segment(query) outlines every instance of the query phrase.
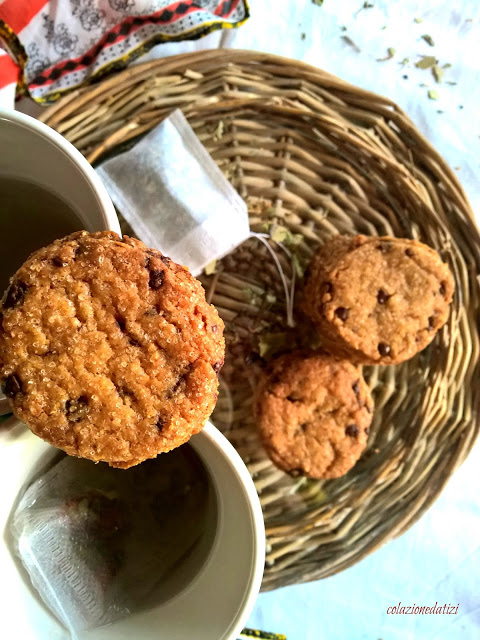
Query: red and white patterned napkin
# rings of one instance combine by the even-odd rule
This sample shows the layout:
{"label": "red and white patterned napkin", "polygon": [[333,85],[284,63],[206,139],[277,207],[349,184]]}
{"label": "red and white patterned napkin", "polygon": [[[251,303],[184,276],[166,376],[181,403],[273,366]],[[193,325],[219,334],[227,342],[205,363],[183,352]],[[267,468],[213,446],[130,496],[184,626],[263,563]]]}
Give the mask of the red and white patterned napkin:
{"label": "red and white patterned napkin", "polygon": [[249,16],[248,3],[243,0],[5,0],[0,0],[0,90],[17,83],[20,91],[28,92],[35,101],[45,104],[51,103],[71,89],[100,78],[112,71],[119,70],[158,43],[196,39],[216,29],[240,26]]}

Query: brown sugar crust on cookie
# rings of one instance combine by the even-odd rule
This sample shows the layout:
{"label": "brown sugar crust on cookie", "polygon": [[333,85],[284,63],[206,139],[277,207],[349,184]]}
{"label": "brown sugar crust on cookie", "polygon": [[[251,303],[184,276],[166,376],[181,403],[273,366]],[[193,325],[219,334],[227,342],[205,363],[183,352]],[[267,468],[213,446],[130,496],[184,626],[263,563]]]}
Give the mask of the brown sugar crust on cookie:
{"label": "brown sugar crust on cookie", "polygon": [[0,337],[0,378],[13,410],[37,435],[70,454],[126,468],[179,446],[200,430],[214,408],[218,385],[217,374],[224,361],[223,323],[214,308],[206,302],[203,287],[187,270],[137,240],[110,232],[89,233],[84,231],[75,233],[35,252],[17,272],[3,298]]}
{"label": "brown sugar crust on cookie", "polygon": [[454,289],[454,281],[447,266],[433,249],[417,241],[390,237],[338,236],[325,243],[313,257],[304,290],[303,309],[316,325],[326,347],[331,351],[361,364],[394,364],[407,360],[427,346],[447,320]]}
{"label": "brown sugar crust on cookie", "polygon": [[335,358],[322,352],[297,351],[279,357],[273,362],[261,381],[256,396],[254,406],[257,424],[263,444],[272,461],[281,469],[293,475],[303,475],[313,478],[335,478],[343,475],[354,466],[365,448],[373,411],[373,402],[368,388],[358,368],[350,363]]}

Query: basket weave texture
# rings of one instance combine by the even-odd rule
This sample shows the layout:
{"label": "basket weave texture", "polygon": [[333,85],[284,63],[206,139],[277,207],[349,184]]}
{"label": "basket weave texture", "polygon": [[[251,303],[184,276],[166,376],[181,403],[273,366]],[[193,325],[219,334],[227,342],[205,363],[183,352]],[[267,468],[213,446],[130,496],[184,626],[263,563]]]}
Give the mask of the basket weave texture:
{"label": "basket weave texture", "polygon": [[[437,249],[454,274],[456,291],[450,319],[429,348],[401,366],[365,368],[364,372],[374,395],[376,409],[367,449],[358,464],[343,478],[323,482],[292,478],[273,467],[259,443],[252,413],[252,397],[259,372],[276,344],[291,346],[306,339],[302,327],[286,327],[283,285],[269,250],[255,237],[218,263],[215,274],[202,277],[209,297],[225,320],[228,353],[214,423],[223,430],[247,463],[262,502],[267,532],[267,556],[263,590],[325,577],[349,567],[387,541],[405,532],[429,507],[471,449],[479,430],[479,291],[480,241],[470,207],[456,176],[396,104],[298,61],[248,51],[216,50],[163,59],[129,69],[96,86],[72,93],[43,114],[43,120],[64,135],[93,163],[120,151],[161,121],[173,108],[181,108],[203,144],[248,204],[252,231],[275,234],[294,256],[297,278],[317,245],[335,233],[402,236],[418,239]],[[269,241],[290,282],[295,268],[280,244]]]}

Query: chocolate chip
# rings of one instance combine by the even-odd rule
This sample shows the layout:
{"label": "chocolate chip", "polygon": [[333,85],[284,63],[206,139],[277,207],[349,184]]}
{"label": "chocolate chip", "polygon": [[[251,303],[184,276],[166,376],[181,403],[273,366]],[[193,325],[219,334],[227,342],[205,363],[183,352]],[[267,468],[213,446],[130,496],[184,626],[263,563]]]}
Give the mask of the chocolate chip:
{"label": "chocolate chip", "polygon": [[124,332],[126,327],[126,322],[125,318],[121,316],[117,316],[115,319],[118,325],[122,332]]}
{"label": "chocolate chip", "polygon": [[348,319],[349,315],[349,309],[343,307],[339,307],[335,310],[335,314],[340,320],[345,321]]}
{"label": "chocolate chip", "polygon": [[131,345],[139,348],[142,346],[140,342],[138,340],[131,336],[129,336],[129,341]]}
{"label": "chocolate chip", "polygon": [[151,262],[151,258],[147,256],[145,259],[145,261],[144,265],[146,269],[149,269]]}
{"label": "chocolate chip", "polygon": [[288,395],[287,397],[286,395],[286,400],[293,403],[300,402],[302,402],[302,398],[295,395]]}
{"label": "chocolate chip", "polygon": [[309,423],[303,423],[300,425],[300,429],[304,432],[306,431],[309,425]]}
{"label": "chocolate chip", "polygon": [[389,253],[392,249],[392,245],[389,243],[382,243],[378,245],[377,248],[381,253]]}
{"label": "chocolate chip", "polygon": [[151,307],[143,314],[146,316],[154,316],[158,315],[158,309],[155,307]]}
{"label": "chocolate chip", "polygon": [[303,469],[297,468],[296,469],[292,469],[288,471],[288,474],[293,477],[298,477],[302,475],[303,475]]}
{"label": "chocolate chip", "polygon": [[214,323],[211,327],[211,331],[214,333],[216,333],[218,330],[218,326],[215,324]]}
{"label": "chocolate chip", "polygon": [[28,286],[23,282],[13,282],[8,289],[3,305],[3,309],[10,309],[23,302]]}
{"label": "chocolate chip", "polygon": [[357,425],[356,424],[352,424],[347,426],[345,430],[345,434],[351,437],[355,438],[357,437],[359,433],[359,429]]}
{"label": "chocolate chip", "polygon": [[414,256],[414,252],[409,248],[408,247],[405,251],[405,255],[411,258],[412,257]]}
{"label": "chocolate chip", "polygon": [[223,360],[217,362],[212,365],[213,370],[217,373],[220,371],[223,366],[224,362]]}
{"label": "chocolate chip", "polygon": [[68,261],[60,256],[55,256],[52,260],[53,265],[59,267],[63,267],[67,266],[68,262]]}
{"label": "chocolate chip", "polygon": [[430,316],[428,319],[428,330],[430,331],[434,329],[435,325],[435,318],[434,316]]}
{"label": "chocolate chip", "polygon": [[377,300],[379,304],[385,304],[391,296],[384,291],[383,289],[379,289],[377,295]]}
{"label": "chocolate chip", "polygon": [[152,269],[150,272],[149,281],[149,287],[154,290],[158,290],[163,284],[165,275],[164,271]]}
{"label": "chocolate chip", "polygon": [[81,420],[87,416],[89,410],[88,405],[88,396],[83,395],[75,399],[67,401],[65,406],[67,418],[72,422],[77,422]]}
{"label": "chocolate chip", "polygon": [[169,257],[165,256],[161,256],[160,258],[163,263],[168,266],[170,265],[171,261],[171,259]]}
{"label": "chocolate chip", "polygon": [[356,397],[358,398],[360,393],[359,379],[352,385],[352,389],[354,392]]}
{"label": "chocolate chip", "polygon": [[160,432],[163,431],[163,430],[167,424],[167,422],[165,418],[161,416],[158,416],[156,423],[156,426],[157,428]]}
{"label": "chocolate chip", "polygon": [[263,359],[261,357],[258,352],[252,351],[246,355],[245,358],[245,362],[247,365],[252,364],[261,360]]}
{"label": "chocolate chip", "polygon": [[391,354],[391,347],[387,343],[381,342],[378,345],[378,350],[381,356],[387,356]]}
{"label": "chocolate chip", "polygon": [[15,374],[10,374],[5,380],[2,386],[2,390],[5,395],[10,398],[14,398],[16,395],[22,391],[22,386],[20,378]]}
{"label": "chocolate chip", "polygon": [[187,377],[187,374],[183,374],[179,376],[179,377],[172,387],[171,387],[167,393],[167,398],[169,398],[177,394],[183,386],[185,386],[186,381]]}
{"label": "chocolate chip", "polygon": [[446,287],[445,282],[441,282],[439,290],[439,292],[441,295],[445,295],[446,291]]}
{"label": "chocolate chip", "polygon": [[325,294],[332,293],[333,291],[333,286],[331,282],[324,282],[321,286],[320,292],[322,293],[320,294]]}

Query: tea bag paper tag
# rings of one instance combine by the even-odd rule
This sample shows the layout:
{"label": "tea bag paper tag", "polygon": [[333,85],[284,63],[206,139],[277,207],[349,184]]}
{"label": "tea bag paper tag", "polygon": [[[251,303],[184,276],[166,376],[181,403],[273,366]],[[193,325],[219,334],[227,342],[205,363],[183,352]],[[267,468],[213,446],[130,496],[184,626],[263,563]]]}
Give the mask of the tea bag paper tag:
{"label": "tea bag paper tag", "polygon": [[226,255],[245,240],[249,234],[248,211],[245,203],[219,169],[188,123],[181,111],[177,109],[131,149],[103,163],[97,170],[115,205],[139,238],[149,246],[157,249],[177,262],[188,266],[194,275],[198,275],[207,264]]}

